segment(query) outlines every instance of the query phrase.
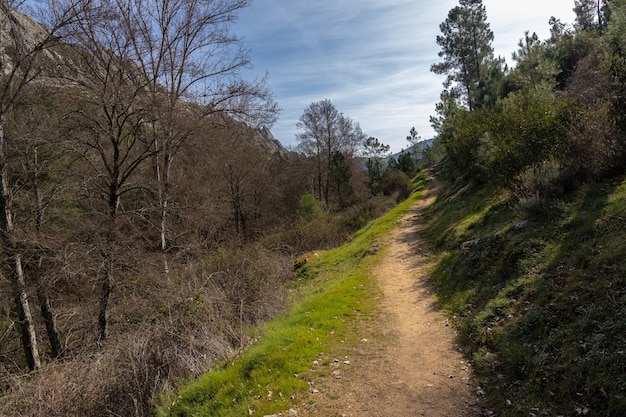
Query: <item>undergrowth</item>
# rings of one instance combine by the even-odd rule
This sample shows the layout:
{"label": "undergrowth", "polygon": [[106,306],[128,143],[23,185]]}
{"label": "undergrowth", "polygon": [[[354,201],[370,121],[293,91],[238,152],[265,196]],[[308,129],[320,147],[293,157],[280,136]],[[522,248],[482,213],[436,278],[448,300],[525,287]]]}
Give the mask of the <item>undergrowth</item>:
{"label": "undergrowth", "polygon": [[[259,329],[251,330],[250,335],[255,342],[234,359],[229,359],[200,378],[163,395],[156,414],[161,417],[170,416],[224,416],[265,415],[286,411],[296,404],[304,403],[310,394],[310,387],[306,375],[315,360],[326,354],[343,350],[345,346],[358,343],[358,337],[352,331],[355,321],[372,315],[377,309],[378,290],[368,272],[376,257],[364,256],[380,236],[387,232],[398,218],[419,198],[419,192],[414,192],[412,196],[382,217],[368,224],[353,236],[349,243],[315,257],[298,270],[293,296],[294,300],[293,306],[287,314]],[[420,176],[414,185],[420,190],[424,180]]]}
{"label": "undergrowth", "polygon": [[548,202],[550,209],[539,215],[520,210],[511,194],[498,189],[455,181],[430,209],[427,216],[429,222],[428,237],[439,250],[439,260],[432,277],[442,303],[460,331],[460,341],[473,360],[486,414],[501,416],[549,415],[554,416],[611,416],[626,415],[626,190],[626,180],[619,178],[607,183],[584,186],[572,195]]}

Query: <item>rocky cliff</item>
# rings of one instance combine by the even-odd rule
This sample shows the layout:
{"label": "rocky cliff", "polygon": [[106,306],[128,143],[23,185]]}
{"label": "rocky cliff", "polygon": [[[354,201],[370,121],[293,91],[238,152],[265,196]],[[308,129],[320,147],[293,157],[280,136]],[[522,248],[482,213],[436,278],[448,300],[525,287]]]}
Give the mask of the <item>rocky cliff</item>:
{"label": "rocky cliff", "polygon": [[[11,7],[6,0],[0,0],[0,76],[7,76],[13,71],[16,63],[21,62],[23,67],[31,66],[30,75],[38,74],[36,82],[57,86],[76,82],[81,76],[81,69],[78,64],[68,57],[69,46],[60,42],[58,38],[51,36],[50,30],[43,25],[36,22],[28,16]],[[266,151],[271,155],[287,159],[289,153],[266,126],[255,130],[253,138],[259,148]],[[37,50],[37,55],[32,53]]]}

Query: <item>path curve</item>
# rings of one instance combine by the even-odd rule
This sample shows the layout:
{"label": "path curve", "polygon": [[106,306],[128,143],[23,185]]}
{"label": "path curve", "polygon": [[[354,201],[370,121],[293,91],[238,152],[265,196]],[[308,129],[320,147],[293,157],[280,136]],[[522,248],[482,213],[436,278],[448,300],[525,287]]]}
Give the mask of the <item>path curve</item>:
{"label": "path curve", "polygon": [[424,209],[434,201],[443,184],[432,178],[428,183],[421,200],[404,215],[399,225],[391,231],[385,240],[385,249],[380,255],[380,261],[373,271],[382,291],[382,312],[372,323],[366,323],[363,333],[372,339],[364,337],[342,366],[324,381],[320,382],[317,397],[313,405],[305,412],[304,416],[369,417],[467,417],[477,415],[475,407],[476,397],[470,383],[471,367],[455,346],[455,333],[437,306],[435,296],[428,282],[428,271],[432,268],[434,260],[420,234],[425,226],[421,216]]}

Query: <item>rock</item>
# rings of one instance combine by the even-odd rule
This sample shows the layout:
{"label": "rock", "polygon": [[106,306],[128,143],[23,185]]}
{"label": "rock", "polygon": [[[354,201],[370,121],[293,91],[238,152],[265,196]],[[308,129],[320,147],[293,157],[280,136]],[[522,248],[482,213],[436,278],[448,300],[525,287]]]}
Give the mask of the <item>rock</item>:
{"label": "rock", "polygon": [[470,253],[472,249],[480,244],[481,240],[482,239],[479,238],[472,240],[461,243],[460,248],[461,254],[466,255]]}
{"label": "rock", "polygon": [[383,248],[383,244],[381,243],[377,243],[368,249],[366,253],[369,255],[373,255],[375,254]]}
{"label": "rock", "polygon": [[517,230],[524,228],[527,226],[528,222],[527,220],[523,220],[514,225],[514,229]]}

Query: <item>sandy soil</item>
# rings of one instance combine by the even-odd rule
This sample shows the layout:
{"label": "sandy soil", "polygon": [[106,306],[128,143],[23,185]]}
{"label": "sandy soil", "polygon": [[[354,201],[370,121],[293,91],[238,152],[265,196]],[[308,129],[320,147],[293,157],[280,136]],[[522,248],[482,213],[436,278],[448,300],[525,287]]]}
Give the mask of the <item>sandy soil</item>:
{"label": "sandy soil", "polygon": [[377,255],[382,259],[373,271],[382,291],[382,311],[375,320],[366,321],[357,329],[361,342],[358,346],[347,351],[345,356],[334,361],[327,373],[312,381],[313,401],[298,411],[297,416],[352,417],[408,417],[419,416],[442,417],[465,417],[477,415],[475,388],[470,384],[471,368],[455,345],[455,333],[439,309],[434,294],[427,281],[428,273],[434,261],[420,235],[423,225],[420,214],[435,198],[442,185],[431,179],[420,202],[404,216],[399,225],[391,231],[384,241],[384,251]]}

